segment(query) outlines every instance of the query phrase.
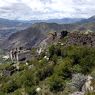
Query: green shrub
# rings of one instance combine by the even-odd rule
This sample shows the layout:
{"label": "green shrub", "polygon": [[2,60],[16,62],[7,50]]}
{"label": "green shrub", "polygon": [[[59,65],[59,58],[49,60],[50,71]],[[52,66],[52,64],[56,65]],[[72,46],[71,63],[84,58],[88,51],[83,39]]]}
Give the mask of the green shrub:
{"label": "green shrub", "polygon": [[40,69],[37,71],[37,75],[36,76],[40,79],[38,80],[43,80],[52,75],[53,71],[53,66],[54,65],[50,64],[44,67],[45,68]]}
{"label": "green shrub", "polygon": [[25,92],[29,95],[37,95],[36,90],[36,88],[35,87],[31,87],[30,89],[30,87],[26,87],[25,90]]}
{"label": "green shrub", "polygon": [[6,83],[4,83],[1,90],[6,93],[14,92],[17,88],[18,90],[18,88],[17,84],[13,81],[9,81]]}
{"label": "green shrub", "polygon": [[53,45],[49,47],[49,53],[50,59],[55,53],[55,46]]}
{"label": "green shrub", "polygon": [[93,69],[91,73],[91,76],[94,77],[95,80],[95,69]]}
{"label": "green shrub", "polygon": [[95,92],[89,92],[84,95],[95,95]]}
{"label": "green shrub", "polygon": [[0,95],[7,95],[3,92],[0,92]]}
{"label": "green shrub", "polygon": [[67,57],[68,58],[63,59],[59,59],[58,62],[58,64],[56,65],[54,70],[55,72],[58,76],[62,76],[64,79],[71,78],[72,68],[72,63],[73,65],[72,61],[73,63],[72,59],[71,59]]}
{"label": "green shrub", "polygon": [[81,73],[82,72],[82,68],[79,64],[75,64],[77,65],[74,65],[72,69],[73,71],[73,73]]}
{"label": "green shrub", "polygon": [[58,76],[55,75],[51,77],[49,81],[49,85],[50,91],[55,92],[63,91],[65,87],[65,84],[62,78]]}
{"label": "green shrub", "polygon": [[20,72],[22,73],[18,75],[15,80],[16,80],[17,85],[21,88],[22,87],[28,87],[26,86],[31,87],[37,84],[35,83],[37,82],[34,76],[35,73],[31,70],[26,70],[22,72]]}

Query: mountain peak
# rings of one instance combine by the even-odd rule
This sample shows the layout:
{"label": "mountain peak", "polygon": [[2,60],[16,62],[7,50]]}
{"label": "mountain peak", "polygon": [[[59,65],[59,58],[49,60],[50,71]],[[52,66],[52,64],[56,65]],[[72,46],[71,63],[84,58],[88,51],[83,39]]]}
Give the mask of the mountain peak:
{"label": "mountain peak", "polygon": [[91,17],[89,18],[91,19],[95,19],[95,15]]}

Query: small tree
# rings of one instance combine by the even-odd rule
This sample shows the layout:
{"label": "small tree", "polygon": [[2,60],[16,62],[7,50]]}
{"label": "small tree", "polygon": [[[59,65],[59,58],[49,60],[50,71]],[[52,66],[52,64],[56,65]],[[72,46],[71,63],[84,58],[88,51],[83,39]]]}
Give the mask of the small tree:
{"label": "small tree", "polygon": [[68,32],[66,30],[61,32],[61,37],[59,38],[65,38],[63,37],[67,36]]}
{"label": "small tree", "polygon": [[54,70],[57,75],[62,76],[65,80],[67,78],[71,78],[72,69],[72,65],[73,63],[72,59],[71,59],[67,57],[68,58],[63,59],[65,60],[61,59],[59,60],[57,65],[56,65]]}
{"label": "small tree", "polygon": [[51,77],[49,81],[49,85],[50,91],[54,92],[58,92],[64,90],[65,84],[62,78],[63,77],[60,77],[55,75]]}

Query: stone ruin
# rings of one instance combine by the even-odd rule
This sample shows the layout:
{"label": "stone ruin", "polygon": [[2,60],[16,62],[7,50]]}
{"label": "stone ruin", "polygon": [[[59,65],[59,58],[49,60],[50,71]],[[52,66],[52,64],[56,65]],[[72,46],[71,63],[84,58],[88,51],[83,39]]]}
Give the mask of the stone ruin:
{"label": "stone ruin", "polygon": [[21,48],[17,48],[10,50],[9,55],[12,62],[13,63],[19,63],[20,61],[24,62],[22,61],[27,61],[31,58],[31,54],[30,50],[27,50],[20,47]]}

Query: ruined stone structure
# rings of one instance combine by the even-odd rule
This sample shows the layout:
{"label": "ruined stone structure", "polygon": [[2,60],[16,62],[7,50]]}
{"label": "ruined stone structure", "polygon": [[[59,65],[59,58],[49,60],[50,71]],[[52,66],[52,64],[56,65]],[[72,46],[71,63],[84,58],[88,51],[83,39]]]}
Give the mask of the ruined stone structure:
{"label": "ruined stone structure", "polygon": [[15,63],[13,62],[19,63],[19,61],[27,61],[31,58],[31,54],[30,50],[21,49],[19,48],[15,48],[17,49],[12,49],[9,54],[10,57],[12,62]]}
{"label": "ruined stone structure", "polygon": [[17,49],[13,49],[9,52],[11,53],[9,54],[12,61],[12,62],[17,61],[18,63],[18,49],[16,48]]}

